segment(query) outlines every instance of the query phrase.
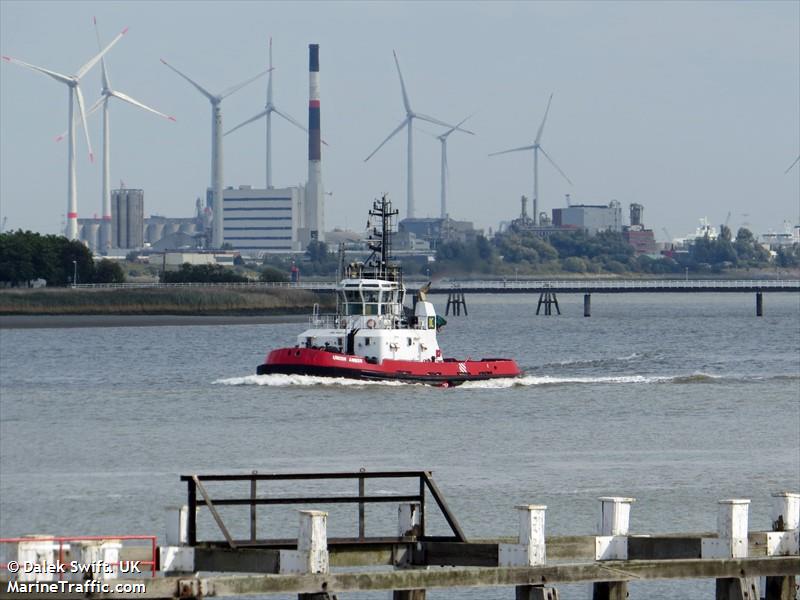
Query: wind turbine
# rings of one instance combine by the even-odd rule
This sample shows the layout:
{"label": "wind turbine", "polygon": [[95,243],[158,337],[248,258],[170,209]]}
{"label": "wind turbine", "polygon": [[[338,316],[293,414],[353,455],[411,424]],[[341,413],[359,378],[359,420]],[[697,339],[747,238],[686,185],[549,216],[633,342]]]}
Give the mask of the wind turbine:
{"label": "wind turbine", "polygon": [[800,154],[795,161],[789,166],[785,172],[785,174],[788,174],[791,169],[800,162]]}
{"label": "wind turbine", "polygon": [[448,175],[449,173],[447,159],[447,139],[449,135],[455,131],[472,116],[470,115],[457,124],[456,126],[452,127],[444,133],[436,137],[441,143],[441,218],[446,218],[447,216],[446,204],[447,188],[446,189]]}
{"label": "wind turbine", "polygon": [[308,129],[292,117],[278,109],[273,103],[272,74],[273,65],[272,62],[272,39],[270,36],[269,45],[269,73],[267,87],[267,97],[265,109],[253,117],[243,122],[223,134],[227,135],[245,126],[266,116],[266,185],[268,189],[272,189],[272,171],[271,158],[272,154],[271,143],[271,117],[273,112],[305,132],[308,133]]}
{"label": "wind turbine", "polygon": [[[101,96],[87,112],[87,116],[92,115],[102,104],[103,108],[103,167],[102,190],[102,213],[103,219],[100,232],[100,251],[107,252],[112,246],[111,223],[112,219],[111,210],[110,187],[110,131],[108,107],[110,98],[116,98],[174,122],[175,118],[160,112],[140,102],[121,92],[112,90],[104,57],[101,61],[103,87],[101,92]],[[94,23],[98,46],[100,48],[100,37],[96,19],[94,17]],[[58,141],[64,136],[59,136]]]}
{"label": "wind turbine", "polygon": [[5,61],[23,66],[46,75],[68,86],[68,185],[66,237],[73,240],[78,238],[77,187],[75,161],[75,132],[76,126],[74,112],[74,102],[77,101],[82,125],[89,153],[89,158],[93,163],[93,154],[86,124],[86,114],[83,97],[79,84],[81,79],[122,37],[128,31],[127,26],[103,49],[86,63],[78,69],[74,75],[66,75],[27,63],[18,59],[6,56],[2,57]]}
{"label": "wind turbine", "polygon": [[407,127],[407,216],[409,218],[414,218],[413,165],[413,119],[417,119],[425,121],[448,128],[454,128],[467,133],[473,133],[434,118],[412,110],[396,54],[393,50],[394,58],[398,72],[406,115],[406,117],[364,161],[365,163],[374,155],[378,152],[383,145],[404,127]]}
{"label": "wind turbine", "polygon": [[162,57],[161,62],[188,82],[207,98],[211,104],[212,124],[211,179],[213,206],[213,218],[212,247],[221,248],[224,242],[223,235],[223,177],[222,116],[220,104],[222,100],[236,92],[265,74],[272,69],[264,70],[256,75],[217,94],[213,94],[191,79],[186,75],[168,63]]}
{"label": "wind turbine", "polygon": [[538,223],[538,153],[541,152],[571,186],[573,184],[563,171],[547,153],[540,143],[553,95],[552,92],[549,98],[544,116],[534,141],[532,145],[502,151],[489,154],[489,156],[493,156],[520,151],[533,150],[534,162],[533,211],[533,221],[534,225]]}

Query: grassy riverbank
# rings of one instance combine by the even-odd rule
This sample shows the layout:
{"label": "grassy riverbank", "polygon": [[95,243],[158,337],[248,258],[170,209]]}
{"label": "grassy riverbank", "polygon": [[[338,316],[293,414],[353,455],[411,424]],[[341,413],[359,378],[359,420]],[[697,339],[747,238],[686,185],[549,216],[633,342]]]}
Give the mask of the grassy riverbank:
{"label": "grassy riverbank", "polygon": [[306,290],[288,289],[237,289],[211,287],[207,288],[83,289],[9,289],[0,291],[0,315],[237,315],[308,313],[317,302],[323,311],[332,309],[335,303],[334,296],[316,294]]}

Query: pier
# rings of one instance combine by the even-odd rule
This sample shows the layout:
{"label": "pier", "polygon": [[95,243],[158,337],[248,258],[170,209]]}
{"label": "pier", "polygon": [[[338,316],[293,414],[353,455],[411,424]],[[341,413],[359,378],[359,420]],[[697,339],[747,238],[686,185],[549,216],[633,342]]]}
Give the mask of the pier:
{"label": "pier", "polygon": [[[508,519],[517,522],[517,535],[511,538],[468,539],[429,471],[360,471],[321,473],[183,475],[187,504],[169,511],[166,544],[158,548],[158,574],[148,572],[132,579],[115,572],[95,576],[115,584],[146,583],[146,590],[134,593],[108,591],[97,597],[171,599],[267,594],[296,594],[299,600],[344,600],[346,592],[392,591],[394,600],[424,600],[428,589],[508,587],[509,598],[559,600],[558,585],[592,583],[592,600],[629,598],[628,581],[714,579],[716,600],[790,600],[796,598],[800,561],[800,494],[787,492],[772,493],[770,531],[750,531],[748,525],[750,499],[721,499],[716,507],[716,532],[663,535],[629,531],[630,515],[637,499],[621,496],[599,497],[597,531],[584,535],[546,536],[546,506],[531,503],[508,508]],[[16,544],[17,560],[24,561],[23,554],[38,563],[55,562],[61,552],[49,538],[26,537],[0,540],[8,547]],[[296,512],[297,537],[282,539],[268,536],[273,519],[259,524],[259,512],[278,505],[303,507]],[[329,537],[328,526],[341,530],[342,523],[331,523],[324,508],[349,504],[358,510],[351,537]],[[366,521],[366,507],[380,504],[395,509],[394,535],[369,535],[373,528],[386,530]],[[302,489],[336,482],[337,493],[275,493],[276,487],[295,483]],[[0,571],[0,599],[21,597],[21,591],[9,591],[27,581]],[[120,544],[99,547],[95,541],[94,550],[112,547],[111,565],[128,559]],[[448,535],[433,535],[427,530],[434,515],[447,524]],[[56,591],[46,597],[71,598],[83,596]],[[407,493],[386,492],[387,481],[392,489],[408,489]],[[40,580],[55,582],[59,576],[51,574]],[[198,518],[205,523],[201,536]],[[227,507],[224,521],[220,507]],[[353,494],[340,493],[352,487]]]}

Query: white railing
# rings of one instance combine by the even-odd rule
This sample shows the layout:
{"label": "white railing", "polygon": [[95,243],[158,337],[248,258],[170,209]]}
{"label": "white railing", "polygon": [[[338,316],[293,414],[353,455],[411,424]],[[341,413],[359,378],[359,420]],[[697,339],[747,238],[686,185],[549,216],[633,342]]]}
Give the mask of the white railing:
{"label": "white railing", "polygon": [[[479,289],[483,290],[534,289],[557,288],[563,290],[584,290],[588,289],[600,291],[607,289],[653,290],[662,289],[769,289],[800,290],[800,280],[795,279],[781,280],[770,279],[750,280],[701,280],[689,279],[639,280],[619,279],[617,280],[488,280],[466,281],[442,281],[434,285],[433,292],[444,292],[452,288],[459,288],[466,291]],[[232,283],[172,283],[142,282],[136,283],[83,284],[70,286],[77,289],[131,289],[154,288],[206,288],[210,287],[231,288],[293,289],[323,291],[334,290],[338,284],[334,282],[254,282]],[[408,282],[411,289],[416,286],[416,282]]]}

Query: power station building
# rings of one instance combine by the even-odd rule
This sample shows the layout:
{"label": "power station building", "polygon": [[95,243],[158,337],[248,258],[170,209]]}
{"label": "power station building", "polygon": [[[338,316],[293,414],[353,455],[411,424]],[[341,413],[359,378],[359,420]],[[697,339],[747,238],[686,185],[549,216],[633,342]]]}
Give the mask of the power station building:
{"label": "power station building", "polygon": [[118,189],[111,191],[112,225],[111,246],[117,248],[141,248],[144,243],[144,210],[143,189]]}
{"label": "power station building", "polygon": [[243,185],[236,188],[228,188],[223,191],[224,226],[223,241],[242,254],[248,256],[255,256],[269,252],[291,252],[304,250],[313,237],[311,231],[307,226],[309,216],[306,207],[304,186],[266,189],[255,189],[250,186]]}

